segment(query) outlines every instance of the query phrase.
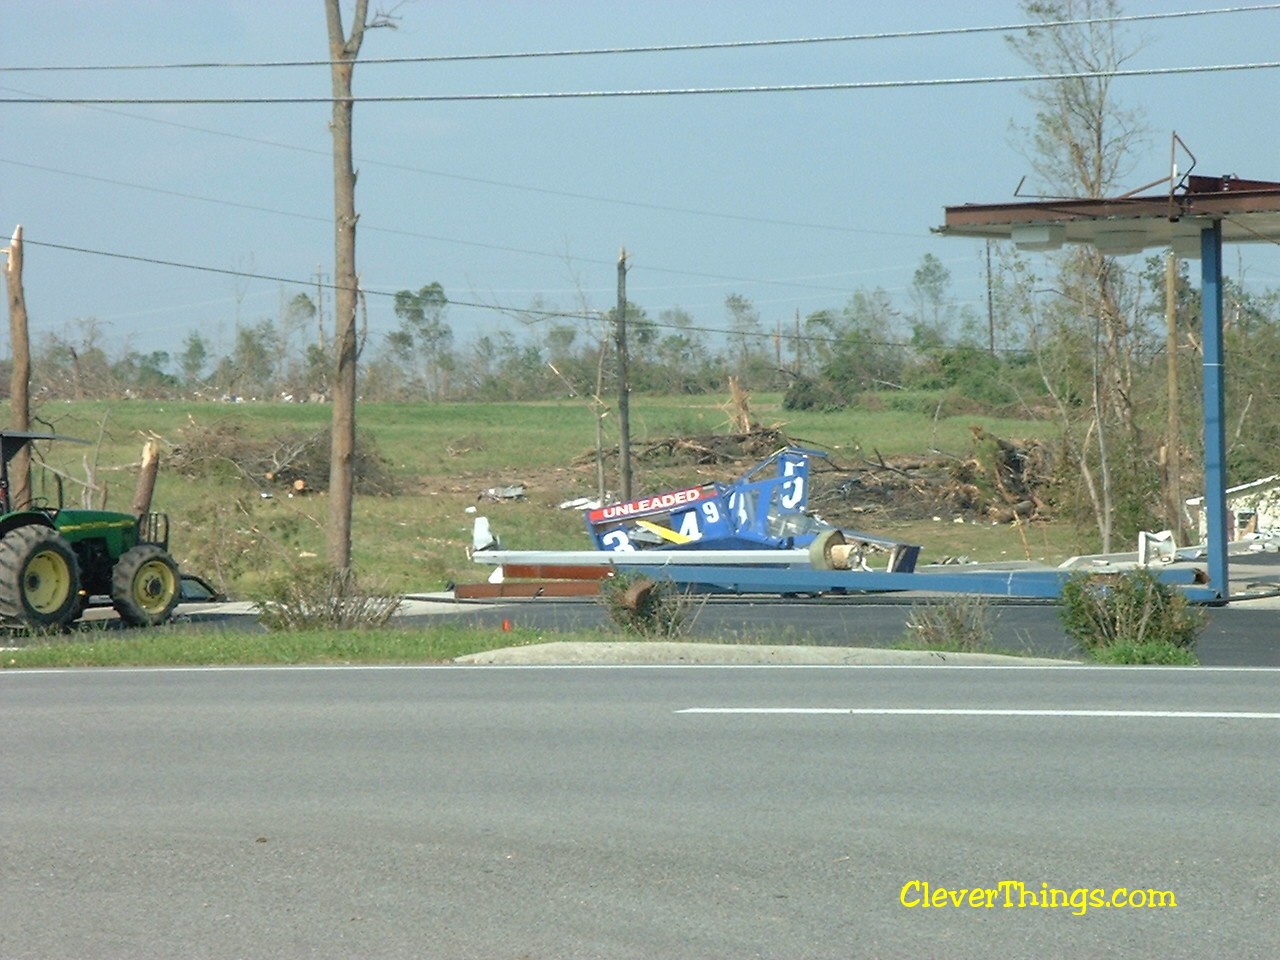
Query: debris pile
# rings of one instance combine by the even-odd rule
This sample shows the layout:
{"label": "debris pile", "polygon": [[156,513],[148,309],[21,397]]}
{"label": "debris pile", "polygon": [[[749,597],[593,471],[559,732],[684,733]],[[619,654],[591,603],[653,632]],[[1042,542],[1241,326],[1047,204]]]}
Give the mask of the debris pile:
{"label": "debris pile", "polygon": [[[192,419],[181,430],[182,440],[174,445],[168,465],[180,475],[190,478],[224,475],[241,478],[258,487],[283,487],[295,495],[328,490],[330,474],[330,436],[328,432],[279,434],[267,439],[256,439],[250,436],[242,422],[226,420],[203,426]],[[369,441],[357,435],[353,460],[355,490],[363,495],[389,495],[396,491],[389,467]]]}
{"label": "debris pile", "polygon": [[[865,524],[868,514],[880,521],[917,521],[941,515],[1002,523],[1046,518],[1051,511],[1044,492],[1052,482],[1052,451],[1039,440],[1009,441],[975,427],[973,449],[964,457],[935,451],[925,455],[882,456],[877,450],[853,466],[838,454],[811,462],[810,508],[835,526]],[[665,437],[633,444],[633,460],[653,466],[692,466],[713,468],[697,475],[697,483],[710,477],[727,483],[739,476],[746,467],[786,446],[814,447],[812,443],[787,436],[780,428],[755,426],[748,432]],[[595,462],[594,450],[575,459],[578,468]],[[616,457],[616,449],[605,453],[610,460]]]}
{"label": "debris pile", "polygon": [[[632,460],[651,464],[674,465],[733,465],[743,461],[757,461],[790,444],[791,440],[778,428],[756,426],[750,431],[721,434],[707,434],[669,437],[632,443]],[[595,463],[596,451],[590,451],[577,457],[574,463],[579,466]],[[606,452],[609,457],[616,457],[616,449]]]}
{"label": "debris pile", "polygon": [[1003,523],[1046,518],[1050,510],[1044,494],[1051,481],[1052,452],[1039,441],[1013,443],[974,428],[975,448],[967,458],[937,453],[924,456],[881,457],[878,452],[856,467],[845,468],[830,462],[814,464],[810,506],[827,520],[838,525],[872,513],[881,520],[912,521],[943,515]]}

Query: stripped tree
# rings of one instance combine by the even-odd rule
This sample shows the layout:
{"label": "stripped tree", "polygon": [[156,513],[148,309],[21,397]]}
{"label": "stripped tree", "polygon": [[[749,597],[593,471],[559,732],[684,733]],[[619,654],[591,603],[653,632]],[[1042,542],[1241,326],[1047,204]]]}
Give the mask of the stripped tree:
{"label": "stripped tree", "polygon": [[330,509],[327,533],[328,560],[335,570],[348,571],[351,565],[351,525],[353,508],[357,348],[356,317],[358,302],[358,276],[356,270],[356,245],[355,172],[352,145],[352,80],[354,67],[367,27],[394,26],[389,16],[379,13],[368,23],[368,0],[357,0],[349,34],[344,32],[339,0],[325,0],[329,41],[332,88],[332,119],[335,213],[335,370],[332,388],[332,417],[330,483]]}
{"label": "stripped tree", "polygon": [[[8,248],[5,272],[8,308],[10,318],[12,363],[10,389],[11,409],[10,429],[19,432],[28,430],[30,421],[29,393],[31,364],[27,314],[22,283],[23,256],[22,227],[17,225]],[[31,498],[29,448],[24,445],[12,459],[9,470],[11,490],[7,491],[10,509],[26,508]]]}
{"label": "stripped tree", "polygon": [[[1104,551],[1109,551],[1119,512],[1126,528],[1147,522],[1143,438],[1135,393],[1135,359],[1145,344],[1145,329],[1136,305],[1137,284],[1114,257],[1105,256],[1092,246],[1082,245],[1063,253],[1057,261],[1056,298],[1044,305],[1030,340],[1040,353],[1041,368],[1055,367],[1063,377],[1044,385],[1056,397],[1090,398],[1090,403],[1061,406],[1073,418],[1084,412],[1083,422],[1064,423],[1074,465],[1083,482]],[[1025,137],[1026,154],[1043,193],[1066,197],[1100,199],[1115,193],[1146,133],[1138,113],[1120,107],[1113,90],[1114,76],[1141,46],[1123,36],[1115,21],[1122,12],[1116,0],[1024,0],[1023,10],[1039,24],[1008,40],[1014,52],[1047,79],[1030,87],[1027,95],[1037,110],[1032,127],[1017,131]]]}

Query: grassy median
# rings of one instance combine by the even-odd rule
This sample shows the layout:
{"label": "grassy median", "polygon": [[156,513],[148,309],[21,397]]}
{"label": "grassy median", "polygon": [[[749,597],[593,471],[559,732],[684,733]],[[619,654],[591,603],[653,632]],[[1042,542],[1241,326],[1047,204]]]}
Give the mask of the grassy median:
{"label": "grassy median", "polygon": [[[71,636],[10,638],[0,657],[3,668],[42,668],[300,664],[441,663],[462,655],[510,646],[546,642],[546,631],[516,628],[509,630],[443,623],[426,627],[363,629],[339,631],[316,630],[284,633],[245,632],[199,628],[179,624],[150,630],[88,629]],[[600,633],[556,634],[554,640],[608,640]]]}

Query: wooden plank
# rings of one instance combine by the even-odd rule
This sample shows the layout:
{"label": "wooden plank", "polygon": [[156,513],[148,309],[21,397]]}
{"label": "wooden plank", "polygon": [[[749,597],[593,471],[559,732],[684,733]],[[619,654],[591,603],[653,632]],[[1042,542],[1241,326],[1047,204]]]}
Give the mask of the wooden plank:
{"label": "wooden plank", "polygon": [[516,563],[503,565],[504,576],[509,579],[570,580],[600,580],[608,578],[614,572],[608,566],[543,563]]}

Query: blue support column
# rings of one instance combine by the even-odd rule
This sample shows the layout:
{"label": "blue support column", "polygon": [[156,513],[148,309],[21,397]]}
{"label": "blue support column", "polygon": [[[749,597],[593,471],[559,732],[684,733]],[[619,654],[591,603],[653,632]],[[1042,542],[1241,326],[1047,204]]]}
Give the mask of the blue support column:
{"label": "blue support column", "polygon": [[1226,464],[1222,287],[1222,233],[1220,220],[1201,231],[1203,372],[1204,390],[1204,507],[1206,516],[1209,587],[1223,599],[1229,598],[1227,544]]}

